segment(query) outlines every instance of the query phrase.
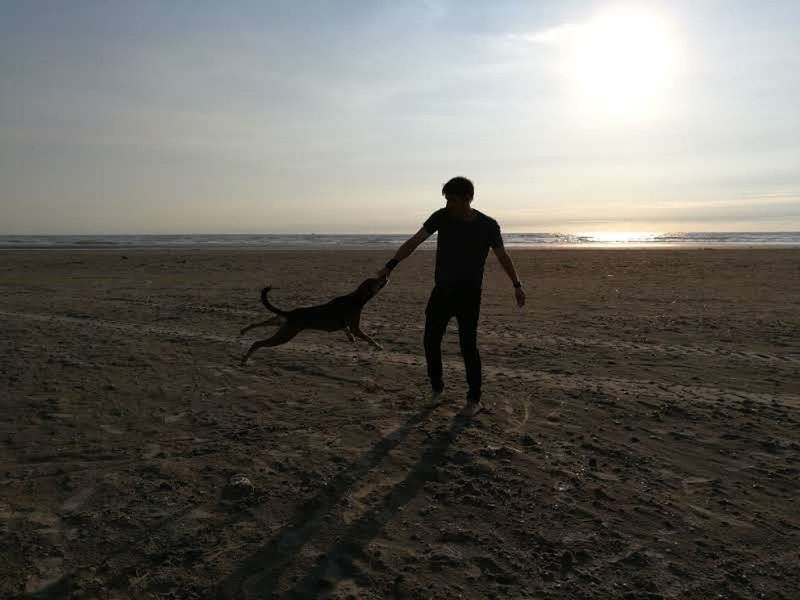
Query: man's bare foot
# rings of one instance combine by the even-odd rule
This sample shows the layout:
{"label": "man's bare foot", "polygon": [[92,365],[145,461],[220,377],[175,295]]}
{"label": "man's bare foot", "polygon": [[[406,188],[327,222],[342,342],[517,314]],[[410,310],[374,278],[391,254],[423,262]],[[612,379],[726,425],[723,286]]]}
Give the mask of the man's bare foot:
{"label": "man's bare foot", "polygon": [[477,415],[482,409],[480,402],[468,400],[462,409],[458,414],[463,417],[471,418]]}

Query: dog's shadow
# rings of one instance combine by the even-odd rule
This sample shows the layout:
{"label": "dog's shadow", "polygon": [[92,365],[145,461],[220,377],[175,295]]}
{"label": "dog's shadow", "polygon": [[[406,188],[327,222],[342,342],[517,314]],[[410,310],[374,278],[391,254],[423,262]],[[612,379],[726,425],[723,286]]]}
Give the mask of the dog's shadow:
{"label": "dog's shadow", "polygon": [[[240,563],[232,574],[225,578],[218,587],[219,596],[225,598],[271,598],[276,594],[281,578],[305,545],[323,528],[329,529],[331,525],[324,520],[347,493],[409,435],[413,428],[428,418],[440,404],[431,404],[412,416],[400,427],[380,440],[360,459],[349,466],[315,496],[298,507],[289,523],[264,546]],[[326,551],[305,576],[281,597],[316,598],[323,591],[320,587],[321,579],[327,587],[334,585],[336,580],[357,575],[358,569],[353,560],[364,555],[364,548],[402,508],[414,498],[427,481],[435,477],[437,468],[442,462],[449,447],[462,431],[470,425],[471,420],[456,415],[447,429],[442,430],[429,441],[420,457],[404,480],[395,485],[376,506],[350,525],[336,543]]]}

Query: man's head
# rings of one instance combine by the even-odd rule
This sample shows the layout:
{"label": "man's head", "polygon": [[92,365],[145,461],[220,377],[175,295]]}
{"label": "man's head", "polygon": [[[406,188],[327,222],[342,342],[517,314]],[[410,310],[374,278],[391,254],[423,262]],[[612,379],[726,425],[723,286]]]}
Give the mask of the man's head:
{"label": "man's head", "polygon": [[451,179],[442,187],[442,195],[446,198],[448,202],[458,202],[468,204],[473,200],[474,194],[474,185],[470,180],[464,177],[459,176]]}

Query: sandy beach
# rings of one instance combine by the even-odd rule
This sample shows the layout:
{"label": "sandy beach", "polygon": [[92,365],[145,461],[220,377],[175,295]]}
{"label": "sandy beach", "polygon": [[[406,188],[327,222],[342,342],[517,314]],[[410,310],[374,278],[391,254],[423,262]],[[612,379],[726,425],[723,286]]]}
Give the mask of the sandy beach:
{"label": "sandy beach", "polygon": [[517,250],[512,253],[528,292],[528,306],[515,307],[511,286],[491,256],[487,265],[479,341],[484,365],[486,409],[471,422],[455,418],[466,390],[454,322],[443,342],[447,391],[440,405],[429,404],[421,343],[425,304],[432,285],[433,252],[422,250],[406,261],[364,313],[363,327],[385,347],[350,344],[343,333],[304,332],[288,345],[259,352],[244,369],[237,360],[257,335],[238,336],[240,327],[267,316],[257,297],[262,284],[271,283],[276,306],[312,305],[350,291],[391,256],[387,251],[129,250],[1,251],[0,256],[0,444],[0,598],[319,598],[740,599],[793,600],[800,582],[800,251],[775,249]]}

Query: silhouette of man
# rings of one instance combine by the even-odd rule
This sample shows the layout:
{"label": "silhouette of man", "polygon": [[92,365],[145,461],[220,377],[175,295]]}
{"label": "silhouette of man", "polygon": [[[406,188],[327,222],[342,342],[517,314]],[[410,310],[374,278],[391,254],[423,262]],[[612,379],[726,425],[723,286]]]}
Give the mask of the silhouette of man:
{"label": "silhouette of man", "polygon": [[443,186],[442,194],[446,199],[446,206],[433,213],[425,222],[419,231],[400,246],[395,255],[377,275],[386,278],[399,262],[411,255],[418,246],[438,230],[435,270],[435,283],[426,308],[424,343],[428,374],[434,400],[444,391],[441,351],[441,342],[449,320],[454,316],[458,323],[460,347],[465,366],[468,387],[467,401],[460,414],[472,417],[480,411],[482,377],[480,356],[477,345],[477,330],[480,307],[483,275],[486,258],[491,247],[513,285],[517,304],[521,307],[525,304],[525,295],[512,260],[505,250],[499,226],[495,220],[471,207],[474,196],[474,184],[466,177],[454,177]]}

